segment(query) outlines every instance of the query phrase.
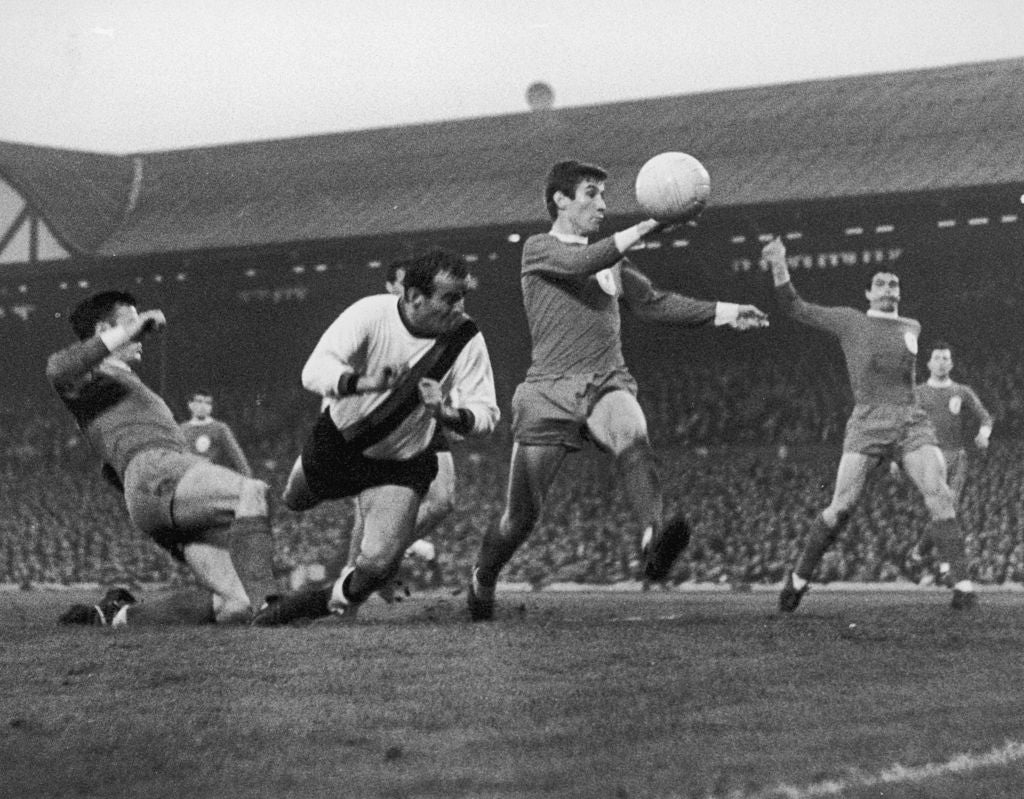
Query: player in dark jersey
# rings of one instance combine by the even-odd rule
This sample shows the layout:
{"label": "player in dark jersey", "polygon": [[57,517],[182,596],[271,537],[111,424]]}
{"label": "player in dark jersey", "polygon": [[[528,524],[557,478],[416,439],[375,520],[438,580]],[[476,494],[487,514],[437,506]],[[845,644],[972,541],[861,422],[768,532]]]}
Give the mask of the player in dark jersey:
{"label": "player in dark jersey", "polygon": [[191,569],[204,591],[180,593],[166,599],[137,603],[125,589],[114,589],[96,605],[75,605],[62,618],[62,622],[94,624],[216,622],[247,622],[264,601],[278,592],[272,574],[273,546],[266,493],[267,485],[188,453],[179,427],[165,402],[131,370],[142,359],[142,338],[167,324],[161,310],[138,311],[132,294],[111,290],[87,298],[76,307],[69,318],[80,341],[50,356],[46,375],[102,462],[104,476],[123,493],[132,522]]}
{"label": "player in dark jersey", "polygon": [[212,416],[213,406],[213,395],[205,389],[198,389],[189,395],[188,407],[191,417],[180,425],[189,451],[214,463],[231,469],[247,477],[252,477],[252,469],[230,426]]}
{"label": "player in dark jersey", "polygon": [[805,302],[797,293],[790,279],[784,244],[777,237],[764,246],[762,256],[771,268],[779,306],[787,316],[836,336],[844,353],[855,404],[847,425],[832,501],[820,514],[795,566],[787,576],[779,597],[780,611],[793,613],[805,594],[821,558],[842,531],[864,487],[868,473],[883,459],[898,460],[921,492],[931,518],[929,534],[937,547],[945,582],[953,589],[952,607],[960,610],[974,606],[977,600],[968,574],[963,538],[956,516],[953,494],[946,481],[946,467],[931,422],[916,402],[914,377],[920,325],[917,321],[899,316],[900,285],[898,276],[887,268],[873,271],[865,295],[870,307],[866,313],[847,307],[826,307]]}
{"label": "player in dark jersey", "polygon": [[486,532],[467,593],[471,619],[486,620],[493,618],[495,586],[500,571],[534,528],[547,493],[566,455],[591,441],[615,459],[643,531],[644,577],[659,583],[668,577],[673,562],[690,537],[683,519],[663,520],[662,493],[643,412],[636,398],[636,384],[626,367],[621,350],[620,301],[641,319],[683,326],[723,325],[743,330],[767,326],[767,316],[753,306],[698,300],[658,289],[623,256],[628,249],[662,226],[652,218],[593,243],[588,238],[599,230],[605,218],[605,170],[593,165],[568,160],[554,165],[547,178],[544,198],[553,223],[550,232],[530,237],[523,246],[521,287],[532,340],[532,363],[513,399],[513,446],[506,507],[498,527]]}
{"label": "player in dark jersey", "polygon": [[958,504],[966,481],[967,469],[967,446],[970,441],[980,450],[988,449],[994,419],[971,387],[954,381],[950,376],[953,366],[952,346],[945,342],[936,342],[930,349],[930,355],[927,365],[930,377],[916,387],[916,394],[919,405],[925,410],[935,427],[938,444],[946,460],[949,484],[954,493],[954,499]]}
{"label": "player in dark jersey", "polygon": [[[981,451],[987,450],[993,427],[993,418],[971,387],[954,381],[950,376],[953,365],[952,347],[947,343],[940,341],[932,345],[927,365],[930,375],[928,380],[916,386],[916,396],[919,404],[929,417],[935,428],[938,444],[943,453],[947,468],[947,481],[954,495],[954,501],[958,509],[968,473],[968,442],[972,442]],[[921,567],[933,548],[933,543],[927,533],[909,553],[908,562],[913,567]]]}

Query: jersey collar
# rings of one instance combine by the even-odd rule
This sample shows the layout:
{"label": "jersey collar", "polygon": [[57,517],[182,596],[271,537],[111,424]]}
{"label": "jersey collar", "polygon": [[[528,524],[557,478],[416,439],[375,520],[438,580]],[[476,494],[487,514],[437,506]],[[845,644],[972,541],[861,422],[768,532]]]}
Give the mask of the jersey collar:
{"label": "jersey collar", "polygon": [[888,312],[875,309],[868,309],[866,312],[867,316],[877,318],[898,319],[899,315],[897,311]]}
{"label": "jersey collar", "polygon": [[550,232],[551,235],[564,243],[569,244],[587,245],[588,241],[587,237],[574,234],[569,234],[556,231],[552,229]]}

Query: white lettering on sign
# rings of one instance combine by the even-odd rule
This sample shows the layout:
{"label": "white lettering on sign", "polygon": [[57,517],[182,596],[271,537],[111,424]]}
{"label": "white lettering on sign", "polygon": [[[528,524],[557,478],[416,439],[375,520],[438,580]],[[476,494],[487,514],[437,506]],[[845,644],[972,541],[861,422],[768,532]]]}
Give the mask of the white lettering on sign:
{"label": "white lettering on sign", "polygon": [[7,305],[9,306],[0,305],[0,319],[17,318],[24,322],[28,321],[30,316],[38,309],[35,305],[27,304]]}
{"label": "white lettering on sign", "polygon": [[[903,248],[875,248],[870,249],[791,254],[787,256],[787,263],[790,271],[801,270],[832,269],[854,267],[878,264],[890,264],[896,262],[902,254]],[[770,268],[764,259],[738,258],[731,261],[732,272],[745,273],[754,271],[767,272]]]}
{"label": "white lettering on sign", "polygon": [[305,301],[309,292],[309,288],[302,286],[268,289],[247,289],[238,292],[238,296],[243,304],[260,303],[267,303],[278,304],[286,302]]}

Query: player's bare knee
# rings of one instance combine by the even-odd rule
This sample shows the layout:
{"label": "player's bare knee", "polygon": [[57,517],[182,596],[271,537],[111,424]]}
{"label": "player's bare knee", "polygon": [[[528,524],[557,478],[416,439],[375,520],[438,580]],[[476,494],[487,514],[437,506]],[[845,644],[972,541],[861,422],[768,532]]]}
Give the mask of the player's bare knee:
{"label": "player's bare knee", "polygon": [[260,480],[251,478],[244,478],[239,493],[239,499],[236,508],[236,517],[264,517],[269,515],[268,495],[269,487],[266,483]]}

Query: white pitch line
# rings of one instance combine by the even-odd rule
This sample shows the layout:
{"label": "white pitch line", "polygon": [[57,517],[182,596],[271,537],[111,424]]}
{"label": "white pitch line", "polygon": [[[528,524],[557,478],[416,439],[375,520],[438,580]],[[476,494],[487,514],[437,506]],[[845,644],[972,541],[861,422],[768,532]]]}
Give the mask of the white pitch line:
{"label": "white pitch line", "polygon": [[855,774],[849,777],[827,780],[801,787],[784,784],[751,794],[734,791],[724,795],[720,799],[813,799],[840,795],[848,789],[885,785],[921,782],[925,780],[951,774],[960,774],[991,766],[1007,765],[1024,759],[1024,743],[1010,741],[982,755],[960,754],[943,763],[931,763],[914,767],[908,767],[896,764],[876,774]]}

